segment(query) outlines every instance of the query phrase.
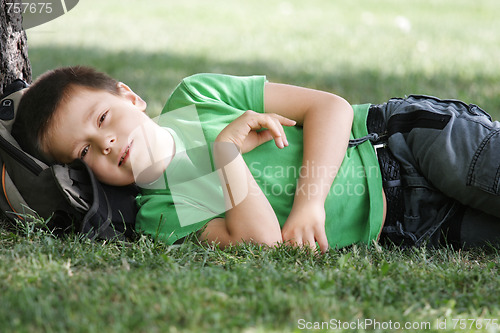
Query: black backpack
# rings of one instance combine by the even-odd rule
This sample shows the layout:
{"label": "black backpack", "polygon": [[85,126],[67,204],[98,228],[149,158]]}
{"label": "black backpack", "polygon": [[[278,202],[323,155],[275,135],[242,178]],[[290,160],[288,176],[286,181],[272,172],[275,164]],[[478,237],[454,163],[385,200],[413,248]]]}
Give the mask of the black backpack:
{"label": "black backpack", "polygon": [[135,200],[138,190],[136,186],[119,187],[104,185],[97,181],[89,167],[80,159],[69,165],[48,165],[23,151],[11,134],[12,127],[15,120],[18,103],[28,85],[23,80],[17,80],[6,87],[4,94],[0,99],[0,179],[1,183],[0,208],[4,214],[14,225],[20,221],[35,222],[42,220],[48,228],[57,235],[65,234],[73,232],[82,233],[92,239],[128,239],[134,236],[135,217],[137,212]]}

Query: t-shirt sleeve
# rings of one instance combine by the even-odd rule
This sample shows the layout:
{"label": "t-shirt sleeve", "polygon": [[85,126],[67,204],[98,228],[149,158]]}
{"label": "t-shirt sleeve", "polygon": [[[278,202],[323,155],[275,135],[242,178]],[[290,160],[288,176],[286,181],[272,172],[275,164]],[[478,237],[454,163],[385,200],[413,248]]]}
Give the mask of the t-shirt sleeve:
{"label": "t-shirt sleeve", "polygon": [[265,76],[235,76],[220,74],[196,74],[184,79],[178,86],[172,94],[169,99],[166,106],[166,110],[172,110],[193,104],[204,103],[223,103],[239,110],[251,110],[262,113],[264,112],[264,84],[266,80]]}

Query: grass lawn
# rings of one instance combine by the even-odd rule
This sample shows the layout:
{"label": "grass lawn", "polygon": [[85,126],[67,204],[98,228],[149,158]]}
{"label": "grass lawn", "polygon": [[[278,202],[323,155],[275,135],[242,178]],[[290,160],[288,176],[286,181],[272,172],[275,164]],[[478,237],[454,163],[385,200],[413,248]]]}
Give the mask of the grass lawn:
{"label": "grass lawn", "polygon": [[[56,240],[50,233],[24,226],[16,233],[0,227],[0,332],[238,332],[343,331],[400,332],[409,324],[415,331],[436,332],[498,332],[500,324],[499,280],[500,254],[498,250],[467,251],[382,248],[374,244],[352,247],[320,256],[285,247],[270,250],[252,246],[237,247],[224,251],[202,247],[193,243],[170,247],[144,238],[132,243],[95,243],[76,236]],[[481,106],[500,120],[500,34],[500,3],[496,0],[355,0],[342,2],[325,0],[180,1],[84,0],[65,16],[28,31],[29,53],[35,77],[48,69],[63,65],[86,64],[107,72],[130,86],[148,102],[150,115],[159,113],[169,94],[182,77],[199,72],[217,72],[240,75],[266,74],[269,80],[311,87],[336,92],[354,103],[381,103],[391,97],[417,93],[430,94],[445,98],[458,98]]]}

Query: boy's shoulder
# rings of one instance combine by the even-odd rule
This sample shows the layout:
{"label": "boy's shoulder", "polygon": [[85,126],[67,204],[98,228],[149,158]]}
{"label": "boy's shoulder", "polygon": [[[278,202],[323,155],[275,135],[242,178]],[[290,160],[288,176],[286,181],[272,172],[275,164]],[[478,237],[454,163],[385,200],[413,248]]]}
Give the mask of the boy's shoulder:
{"label": "boy's shoulder", "polygon": [[184,78],[179,85],[176,90],[180,88],[188,89],[194,92],[218,96],[221,93],[228,91],[237,91],[249,85],[254,84],[256,80],[264,82],[266,77],[260,75],[244,76],[239,76],[226,74],[212,73],[197,73]]}
{"label": "boy's shoulder", "polygon": [[226,86],[227,84],[231,87],[233,83],[240,82],[244,83],[246,82],[265,79],[265,75],[251,75],[243,76],[226,74],[216,73],[198,73],[186,77],[181,81],[180,85],[207,85],[212,87],[216,87],[222,85]]}
{"label": "boy's shoulder", "polygon": [[170,95],[167,101],[166,110],[173,110],[191,104],[209,101],[222,101],[226,103],[234,103],[239,104],[241,99],[246,99],[250,96],[257,96],[260,98],[263,93],[263,87],[267,77],[261,75],[243,76],[239,76],[215,73],[198,73],[186,77],[181,81]]}

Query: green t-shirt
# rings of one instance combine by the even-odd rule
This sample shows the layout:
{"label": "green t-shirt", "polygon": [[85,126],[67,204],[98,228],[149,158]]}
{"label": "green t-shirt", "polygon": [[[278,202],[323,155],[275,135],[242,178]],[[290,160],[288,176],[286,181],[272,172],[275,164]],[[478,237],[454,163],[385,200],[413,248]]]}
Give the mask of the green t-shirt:
{"label": "green t-shirt", "polygon": [[[171,244],[177,240],[199,230],[211,219],[223,216],[225,211],[222,190],[212,158],[212,143],[223,128],[247,110],[264,113],[263,91],[266,79],[262,76],[240,77],[216,74],[197,74],[183,80],[169,98],[158,120],[159,124],[167,128],[174,137],[175,145],[175,155],[162,178],[147,188],[143,188],[137,199],[139,210],[136,222],[137,231],[147,234]],[[367,142],[348,150],[325,202],[326,220],[325,229],[330,247],[338,248],[357,243],[367,243],[377,238],[382,225],[383,208],[381,175],[374,148]],[[306,169],[302,168],[303,142],[303,132],[300,126],[285,128],[289,146],[284,149],[278,149],[272,140],[243,155],[249,169],[273,208],[281,225],[285,223],[291,209],[299,175],[309,172],[322,172],[321,167],[315,167],[313,163]],[[355,105],[351,138],[367,135],[366,121],[369,105]],[[315,189],[298,189],[308,191]]]}

